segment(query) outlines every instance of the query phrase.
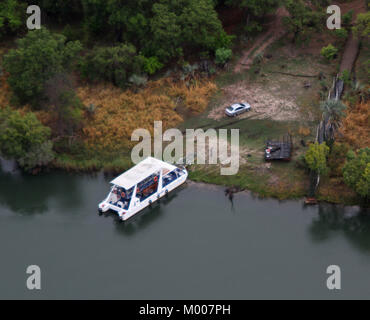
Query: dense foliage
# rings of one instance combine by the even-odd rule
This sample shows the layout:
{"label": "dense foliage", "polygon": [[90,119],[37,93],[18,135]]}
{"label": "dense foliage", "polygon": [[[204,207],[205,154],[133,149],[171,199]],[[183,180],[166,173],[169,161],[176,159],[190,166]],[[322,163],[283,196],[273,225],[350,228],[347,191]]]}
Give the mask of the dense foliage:
{"label": "dense foliage", "polygon": [[18,31],[21,27],[23,22],[24,22],[24,18],[26,10],[26,6],[19,1],[15,0],[3,0],[0,4],[0,37],[7,34],[13,34]]}
{"label": "dense foliage", "polygon": [[369,37],[370,35],[370,11],[367,12],[362,14],[358,14],[355,26],[353,28],[354,34],[359,37]]}
{"label": "dense foliage", "polygon": [[47,29],[43,28],[39,30],[31,31],[23,38],[17,41],[17,48],[10,51],[4,58],[4,66],[6,71],[10,74],[8,82],[14,94],[18,99],[20,103],[30,103],[35,107],[39,107],[41,100],[45,99],[45,95],[44,91],[46,82],[57,74],[68,70],[77,54],[81,49],[81,45],[78,41],[66,43],[65,37],[59,34],[52,34]]}
{"label": "dense foliage", "polygon": [[316,143],[310,145],[305,155],[305,160],[308,166],[311,170],[316,172],[319,174],[324,175],[328,173],[329,169],[327,165],[327,157],[329,153],[329,147],[324,143],[320,144],[316,142]]}
{"label": "dense foliage", "polygon": [[338,53],[338,49],[331,44],[330,44],[325,47],[323,47],[321,51],[321,55],[326,59],[328,60],[332,60],[332,59],[336,58],[336,57]]}
{"label": "dense foliage", "polygon": [[225,0],[226,4],[239,7],[246,8],[255,16],[256,16],[260,17],[265,15],[274,11],[281,2],[280,0]]}
{"label": "dense foliage", "polygon": [[287,28],[293,35],[293,42],[300,42],[309,41],[310,35],[313,31],[319,31],[325,24],[325,11],[315,11],[307,4],[302,0],[285,0],[285,5],[287,9],[290,14],[288,17],[284,17],[284,23]]}
{"label": "dense foliage", "polygon": [[42,125],[33,113],[26,113],[23,115],[18,111],[14,111],[9,108],[0,109],[0,152],[3,156],[16,159],[22,167],[28,170],[37,166],[45,165],[53,159],[52,143],[49,139],[51,132],[49,128]]}
{"label": "dense foliage", "polygon": [[349,152],[347,156],[347,161],[343,169],[343,176],[345,183],[353,189],[357,193],[364,198],[370,198],[370,148],[365,148],[358,151],[357,155],[353,152]]}
{"label": "dense foliage", "polygon": [[[93,81],[99,81],[103,80],[108,81],[119,87],[124,87],[127,83],[131,75],[140,73],[146,62],[144,57],[137,55],[135,47],[131,45],[121,45],[114,47],[99,47],[94,49],[83,58],[80,64],[80,69],[83,76]],[[146,67],[152,72],[157,67],[153,63]]]}
{"label": "dense foliage", "polygon": [[68,11],[72,17],[78,15],[83,22],[83,28],[86,38],[91,40],[99,39],[102,35],[109,42],[115,41],[134,45],[136,49],[148,58],[154,56],[163,62],[192,50],[204,50],[213,51],[220,47],[228,47],[230,43],[230,37],[226,35],[219,20],[212,0],[180,0],[176,1],[166,0],[159,1],[149,0],[128,0],[124,1],[118,0],[71,0],[61,3],[49,0],[40,0],[35,3],[41,5],[47,15],[58,18],[62,17],[68,22]]}

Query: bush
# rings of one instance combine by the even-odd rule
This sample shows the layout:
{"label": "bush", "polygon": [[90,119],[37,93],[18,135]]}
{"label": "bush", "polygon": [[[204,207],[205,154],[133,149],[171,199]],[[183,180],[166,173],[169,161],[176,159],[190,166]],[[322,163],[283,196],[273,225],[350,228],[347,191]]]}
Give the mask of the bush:
{"label": "bush", "polygon": [[324,143],[320,144],[316,143],[310,145],[305,155],[305,161],[310,169],[313,171],[317,172],[318,174],[325,175],[329,172],[329,168],[327,166],[327,156],[329,152],[329,147]]}
{"label": "bush", "polygon": [[157,57],[154,56],[149,58],[144,58],[144,71],[148,73],[150,75],[154,74],[159,70],[163,68],[163,64],[159,61]]}
{"label": "bush", "polygon": [[252,35],[255,34],[260,33],[263,29],[262,25],[259,22],[255,21],[251,21],[245,28],[245,30],[248,35]]}
{"label": "bush", "polygon": [[68,70],[71,66],[77,54],[82,48],[81,44],[78,41],[74,42],[66,42],[66,38],[62,35],[58,34],[53,34],[43,28],[39,30],[31,31],[23,38],[17,41],[17,49],[10,50],[4,57],[4,66],[6,71],[10,74],[8,82],[14,93],[21,103],[29,103],[39,108],[41,100],[45,100],[44,87],[47,81],[63,70]]}
{"label": "bush", "polygon": [[354,152],[350,151],[347,156],[347,161],[343,169],[343,174],[344,182],[363,198],[369,198],[370,194],[370,148],[364,148],[359,151],[357,155]]}
{"label": "bush", "polygon": [[50,140],[38,145],[32,146],[28,152],[22,157],[18,161],[19,164],[24,170],[29,171],[33,169],[33,168],[46,166],[48,164],[54,159],[53,144]]}
{"label": "bush", "polygon": [[342,29],[336,29],[334,32],[336,37],[337,37],[342,40],[343,40],[347,39],[348,35],[348,31],[344,28],[340,28]]}
{"label": "bush", "polygon": [[9,108],[0,109],[0,152],[3,156],[17,160],[21,167],[27,170],[29,170],[37,166],[47,165],[54,157],[52,150],[52,143],[49,139],[51,131],[48,127],[43,126],[33,113],[27,113],[23,115],[19,111],[14,111]]}
{"label": "bush", "polygon": [[335,59],[337,55],[338,51],[337,47],[336,49],[332,44],[330,44],[327,46],[322,48],[321,53],[321,54],[325,59],[330,60]]}
{"label": "bush", "polygon": [[342,171],[346,158],[347,152],[348,154],[349,148],[347,144],[346,144],[335,142],[332,147],[328,158],[328,165],[330,169],[330,172],[331,176],[336,177],[341,177],[342,175]]}
{"label": "bush", "polygon": [[343,15],[342,20],[342,25],[345,27],[349,27],[351,25],[354,11],[352,10],[348,11],[347,13]]}
{"label": "bush", "polygon": [[231,59],[232,55],[232,50],[230,49],[224,48],[220,48],[216,50],[215,55],[215,63],[222,66],[224,65]]}

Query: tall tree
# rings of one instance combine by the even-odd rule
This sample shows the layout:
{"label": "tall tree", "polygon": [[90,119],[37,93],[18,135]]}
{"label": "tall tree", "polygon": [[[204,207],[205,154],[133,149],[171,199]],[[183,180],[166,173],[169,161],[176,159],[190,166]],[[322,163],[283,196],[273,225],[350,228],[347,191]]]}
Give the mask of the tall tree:
{"label": "tall tree", "polygon": [[329,147],[324,143],[320,144],[316,142],[316,143],[310,145],[305,155],[305,160],[309,168],[320,175],[323,175],[327,174],[329,170],[327,164],[327,157],[329,153]]}
{"label": "tall tree", "polygon": [[79,41],[66,43],[66,38],[59,34],[52,34],[47,29],[43,28],[39,30],[31,31],[23,38],[17,41],[17,48],[10,51],[4,58],[4,65],[5,69],[9,74],[8,82],[15,95],[21,103],[30,103],[35,107],[40,107],[40,101],[45,99],[44,89],[45,83],[55,75],[61,72],[69,69],[81,48]]}
{"label": "tall tree", "polygon": [[27,170],[31,169],[36,166],[44,165],[53,159],[52,144],[49,138],[51,132],[49,128],[42,125],[33,113],[30,112],[22,115],[20,112],[11,110],[10,108],[0,108],[0,152],[3,156],[15,159],[19,162],[21,166]]}
{"label": "tall tree", "polygon": [[283,21],[286,27],[293,35],[292,41],[295,43],[298,41],[305,41],[309,39],[310,34],[314,31],[319,31],[324,24],[325,13],[320,11],[315,11],[310,7],[302,0],[285,0],[285,6],[290,14],[288,17],[284,17]]}

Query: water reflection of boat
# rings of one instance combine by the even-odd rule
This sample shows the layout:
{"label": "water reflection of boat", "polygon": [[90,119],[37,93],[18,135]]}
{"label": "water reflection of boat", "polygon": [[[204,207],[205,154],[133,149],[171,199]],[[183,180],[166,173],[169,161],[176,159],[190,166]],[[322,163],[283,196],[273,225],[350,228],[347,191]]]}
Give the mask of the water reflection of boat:
{"label": "water reflection of boat", "polygon": [[188,174],[185,168],[179,168],[175,166],[154,158],[148,157],[137,165],[111,181],[112,187],[110,192],[106,199],[100,203],[98,208],[100,212],[106,212],[111,209],[116,212],[121,220],[126,220],[133,216],[145,208],[152,205],[156,201],[178,187],[186,181]]}
{"label": "water reflection of boat", "polygon": [[[131,218],[123,223],[122,222],[117,215],[114,215],[114,223],[118,234],[130,237],[133,236],[139,232],[141,233],[147,228],[160,220],[164,217],[165,207],[170,203],[177,198],[179,194],[184,187],[184,184],[172,192],[166,197],[163,198],[150,208],[148,207],[141,211],[140,214],[136,214]],[[108,216],[112,217],[111,215]]]}

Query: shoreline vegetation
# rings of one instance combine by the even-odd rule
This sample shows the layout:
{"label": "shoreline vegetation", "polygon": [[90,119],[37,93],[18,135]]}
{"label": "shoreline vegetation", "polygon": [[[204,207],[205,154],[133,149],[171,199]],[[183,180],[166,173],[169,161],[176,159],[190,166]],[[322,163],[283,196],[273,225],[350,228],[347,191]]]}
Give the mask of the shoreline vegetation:
{"label": "shoreline vegetation", "polygon": [[[199,6],[191,0],[187,9],[153,6],[154,18],[143,9],[142,17],[129,20],[124,27],[110,26],[123,39],[110,39],[109,43],[98,43],[99,30],[92,30],[95,23],[106,18],[95,13],[92,21],[85,21],[83,26],[86,39],[80,37],[81,26],[70,22],[61,33],[50,25],[37,36],[37,31],[18,36],[11,30],[5,29],[10,40],[4,40],[0,46],[0,126],[16,128],[24,117],[28,122],[21,126],[25,133],[30,128],[41,133],[25,141],[19,138],[21,148],[14,148],[4,140],[1,152],[13,155],[32,174],[54,170],[81,173],[103,172],[109,175],[116,175],[132,167],[130,151],[134,145],[130,140],[131,133],[138,128],[147,129],[152,134],[154,120],[163,120],[163,128],[196,129],[223,128],[240,130],[240,172],[233,176],[221,176],[218,165],[193,165],[189,167],[189,177],[191,181],[224,186],[237,192],[247,190],[263,198],[272,197],[280,200],[305,198],[310,190],[310,176],[305,156],[316,137],[316,128],[322,117],[320,103],[326,99],[334,77],[339,73],[346,42],[354,26],[359,34],[366,31],[366,16],[356,25],[357,15],[363,8],[366,1],[343,2],[343,29],[334,31],[320,28],[326,19],[318,3],[311,8],[301,1],[284,0],[285,8],[280,7],[275,16],[278,1],[262,1],[249,8],[228,7],[223,3],[216,8],[209,0],[201,0]],[[369,204],[345,184],[342,172],[349,160],[347,153],[369,147],[369,86],[368,81],[370,53],[368,36],[361,35],[361,49],[353,70],[340,70],[345,90],[342,99],[347,108],[340,116],[336,139],[332,141],[325,163],[328,174],[322,177],[316,197],[319,201],[350,205]],[[279,139],[287,133],[293,136],[293,159],[289,162],[265,163],[263,156],[265,142],[272,138]],[[190,16],[196,13],[205,38],[200,38],[190,32],[176,34],[177,48],[168,40],[174,35],[163,33],[163,22],[171,17],[175,29],[185,27]],[[28,68],[32,69],[25,50],[38,52],[43,43],[48,44],[54,55],[45,54],[44,81],[22,71]],[[227,105],[239,101],[249,101],[253,111],[232,122],[224,117],[224,110]],[[145,43],[145,32],[150,33],[145,18],[155,29],[157,38]],[[228,9],[240,13],[240,21],[229,23]],[[136,23],[141,34],[128,30],[131,23]],[[8,114],[12,121],[1,121],[1,112]],[[36,81],[34,87],[29,86],[25,74]],[[246,28],[241,26],[246,15],[250,21]],[[50,4],[49,13],[53,17],[56,9]],[[167,42],[170,49],[167,53],[161,49]],[[308,26],[300,24],[300,20],[311,21]],[[78,17],[80,8],[72,8]],[[197,44],[193,49],[189,44],[189,40]],[[264,2],[272,4],[268,11]],[[170,15],[172,11],[177,15],[176,19]],[[14,45],[15,38],[23,38]],[[35,59],[34,64],[43,63]]]}

